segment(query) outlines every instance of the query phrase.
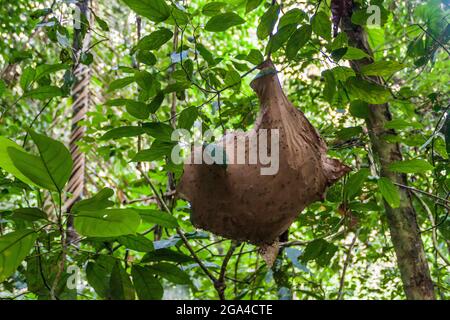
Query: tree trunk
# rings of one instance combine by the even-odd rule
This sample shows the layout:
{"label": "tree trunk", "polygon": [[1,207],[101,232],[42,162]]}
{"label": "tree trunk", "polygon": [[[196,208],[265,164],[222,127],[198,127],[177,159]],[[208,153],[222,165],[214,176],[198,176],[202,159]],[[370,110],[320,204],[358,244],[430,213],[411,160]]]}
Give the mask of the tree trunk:
{"label": "tree trunk", "polygon": [[[396,253],[398,266],[400,271],[404,289],[408,299],[416,300],[421,299],[428,300],[435,299],[433,283],[431,278],[425,253],[416,218],[416,213],[414,209],[409,191],[405,189],[399,189],[401,203],[399,208],[392,208],[384,201],[385,210],[393,244]],[[406,175],[395,173],[389,170],[389,164],[402,159],[399,143],[388,143],[384,138],[388,135],[396,135],[394,130],[385,129],[385,123],[392,119],[388,103],[380,105],[369,105],[369,116],[366,120],[373,151],[379,164],[380,176],[388,178],[394,183],[407,184]],[[353,1],[349,1],[351,5],[342,13],[340,25],[342,30],[348,35],[349,45],[356,47],[364,51],[372,58],[373,54],[367,40],[365,32],[361,26],[354,25],[351,21],[351,17],[353,10]],[[351,62],[351,66],[357,73],[362,66],[371,63],[373,59],[364,59]],[[370,77],[370,81],[383,85],[382,79],[378,77]]]}
{"label": "tree trunk", "polygon": [[[90,90],[89,86],[91,77],[91,71],[89,66],[85,65],[80,62],[81,56],[84,51],[88,49],[90,42],[90,34],[88,30],[85,36],[81,29],[88,27],[83,25],[84,21],[89,21],[89,0],[78,0],[77,5],[79,12],[80,28],[74,27],[73,57],[74,67],[73,71],[75,79],[75,82],[72,88],[72,123],[69,147],[74,164],[72,174],[69,180],[67,190],[72,194],[72,198],[68,199],[65,204],[66,211],[69,211],[73,204],[82,198],[85,186],[85,156],[76,144],[83,138],[86,128],[78,123],[85,119],[90,103]],[[73,216],[69,213],[67,225],[68,231],[68,240],[72,239],[77,236],[73,228]],[[85,20],[81,17],[86,17]]]}

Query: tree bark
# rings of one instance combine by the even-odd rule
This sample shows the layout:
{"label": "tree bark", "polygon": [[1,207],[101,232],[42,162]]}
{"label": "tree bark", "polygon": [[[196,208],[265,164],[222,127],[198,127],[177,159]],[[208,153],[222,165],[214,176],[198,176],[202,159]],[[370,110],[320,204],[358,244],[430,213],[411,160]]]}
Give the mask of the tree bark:
{"label": "tree bark", "polygon": [[[412,202],[411,196],[408,190],[399,187],[401,203],[399,208],[392,208],[384,201],[384,205],[393,245],[396,253],[398,265],[407,299],[416,300],[430,300],[435,299],[434,288],[417,222],[416,215]],[[406,175],[392,172],[388,166],[393,162],[403,160],[399,143],[390,143],[385,140],[386,136],[396,135],[394,130],[385,129],[385,123],[392,119],[388,103],[380,105],[369,105],[369,116],[366,120],[373,151],[377,159],[379,166],[380,176],[390,179],[394,183],[407,185]],[[372,58],[374,56],[368,43],[366,34],[363,28],[350,22],[354,5],[352,4],[343,15],[340,22],[341,30],[347,34],[350,46],[356,47],[366,52]],[[351,61],[351,66],[357,73],[362,66],[373,62],[373,58]],[[371,77],[367,80],[383,85],[382,79],[378,77]]]}
{"label": "tree bark", "polygon": [[[72,123],[69,147],[74,164],[71,176],[69,180],[67,190],[72,194],[72,198],[68,199],[65,204],[65,208],[69,212],[72,205],[81,199],[83,195],[85,186],[85,155],[82,153],[77,144],[83,137],[85,132],[85,126],[79,124],[84,120],[90,104],[90,90],[89,86],[91,77],[91,70],[89,66],[85,65],[80,62],[81,56],[84,51],[88,49],[91,37],[89,31],[83,36],[82,28],[88,28],[88,26],[83,26],[84,20],[82,17],[86,17],[85,21],[90,21],[89,16],[89,0],[79,0],[77,6],[79,11],[80,29],[74,27],[73,56],[74,67],[73,72],[75,78],[75,82],[72,88]],[[73,216],[69,213],[67,223],[68,241],[77,237],[73,226]]]}

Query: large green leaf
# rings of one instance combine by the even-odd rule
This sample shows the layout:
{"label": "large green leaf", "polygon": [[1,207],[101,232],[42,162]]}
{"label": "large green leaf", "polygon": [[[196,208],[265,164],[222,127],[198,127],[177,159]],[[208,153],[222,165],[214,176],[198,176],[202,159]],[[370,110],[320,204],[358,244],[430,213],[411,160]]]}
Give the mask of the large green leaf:
{"label": "large green leaf", "polygon": [[127,112],[134,117],[138,119],[144,120],[148,118],[150,114],[150,109],[148,105],[142,102],[138,101],[131,100],[127,100],[125,103]]}
{"label": "large green leaf", "polygon": [[147,134],[158,140],[168,142],[172,142],[171,136],[173,131],[172,127],[164,123],[160,122],[154,122],[150,123],[145,123],[143,124],[143,128],[146,134]]}
{"label": "large green leaf", "polygon": [[176,266],[169,263],[161,262],[147,267],[147,270],[152,273],[160,276],[175,284],[192,284],[188,274]]}
{"label": "large green leaf", "polygon": [[26,91],[32,82],[34,81],[36,72],[32,67],[26,67],[23,71],[20,80],[20,85],[23,90]]}
{"label": "large green leaf", "polygon": [[213,1],[215,2],[210,2],[205,4],[202,9],[202,14],[208,16],[214,16],[221,13],[221,11],[226,5],[226,3],[224,2],[217,2]]}
{"label": "large green leaf", "polygon": [[93,262],[88,262],[86,269],[86,277],[89,284],[96,292],[99,296],[105,299],[110,298],[110,279],[112,270],[115,264],[115,260],[112,256],[101,255]]}
{"label": "large green leaf", "polygon": [[49,85],[47,86],[43,86],[29,91],[24,94],[24,97],[38,99],[43,100],[53,98],[58,96],[62,96],[63,94],[62,90],[58,87]]}
{"label": "large green leaf", "polygon": [[138,42],[137,49],[142,50],[154,50],[158,49],[172,38],[173,34],[173,32],[168,29],[164,28],[161,28],[144,37]]}
{"label": "large green leaf", "polygon": [[278,29],[277,33],[273,35],[273,36],[270,40],[266,50],[266,52],[270,52],[269,51],[273,53],[280,49],[295,31],[297,26],[294,24],[289,24],[280,29]]}
{"label": "large green leaf", "polygon": [[126,5],[128,6],[139,15],[147,18],[157,23],[164,21],[168,19],[170,15],[170,8],[164,0],[123,0]]}
{"label": "large green leaf", "polygon": [[379,61],[371,64],[367,65],[361,67],[361,73],[368,76],[381,76],[386,77],[390,76],[394,73],[401,70],[406,67],[405,65],[395,61]]}
{"label": "large green leaf", "polygon": [[385,103],[390,99],[391,95],[387,89],[380,85],[373,83],[355,77],[351,77],[347,80],[345,85],[351,96],[355,99],[365,101],[371,104],[381,104]]}
{"label": "large green leaf", "polygon": [[135,234],[140,222],[140,216],[134,209],[102,209],[95,211],[79,211],[76,215],[74,221],[75,230],[82,235],[92,237],[113,237],[131,234]]}
{"label": "large green leaf", "polygon": [[165,212],[159,210],[149,209],[135,209],[139,214],[144,221],[157,224],[167,228],[174,228],[178,227],[178,223],[175,217],[172,216]]}
{"label": "large green leaf", "polygon": [[331,20],[329,16],[323,11],[319,11],[316,15],[314,15],[311,22],[312,28],[315,34],[323,38],[328,41],[331,40]]}
{"label": "large green leaf", "polygon": [[271,5],[261,17],[259,24],[257,28],[257,34],[258,38],[262,40],[266,38],[271,34],[276,23],[278,19],[278,17],[280,10],[280,5],[276,4],[275,5]]}
{"label": "large green leaf", "polygon": [[425,160],[418,159],[414,159],[412,160],[408,160],[395,162],[390,165],[389,169],[396,172],[405,173],[421,173],[435,169],[434,168],[434,166],[433,166]]}
{"label": "large green leaf", "polygon": [[149,252],[154,250],[153,243],[152,241],[148,239],[144,236],[137,234],[135,235],[126,235],[122,236],[117,239],[119,243],[123,245],[128,249],[134,250],[140,252]]}
{"label": "large green leaf", "polygon": [[14,148],[8,148],[8,153],[17,168],[34,183],[46,189],[54,191],[62,192],[63,188],[67,182],[72,172],[73,162],[70,153],[62,143],[54,140],[44,135],[29,130],[29,134],[36,145],[40,156],[34,156]]}
{"label": "large green leaf", "polygon": [[228,12],[226,13],[220,14],[213,17],[209,20],[205,26],[205,30],[213,32],[220,32],[225,31],[231,27],[245,23],[245,20],[240,17],[240,16],[233,12]]}
{"label": "large green leaf", "polygon": [[323,239],[316,239],[309,243],[306,247],[301,257],[301,261],[305,263],[311,260],[315,260],[319,266],[324,266],[328,265],[331,259],[337,251],[337,247]]}
{"label": "large green leaf", "polygon": [[176,127],[183,129],[190,130],[192,127],[199,114],[198,111],[198,107],[194,106],[192,106],[183,110],[180,115],[178,121],[178,126]]}
{"label": "large green leaf", "polygon": [[246,13],[248,13],[252,11],[258,7],[263,1],[264,0],[247,0],[246,7]]}
{"label": "large green leaf", "polygon": [[255,65],[257,65],[261,64],[264,60],[264,58],[262,54],[259,50],[253,49],[252,49],[246,57],[245,60]]}
{"label": "large green leaf", "polygon": [[130,278],[125,269],[124,269],[119,261],[115,261],[115,263],[112,269],[110,280],[110,295],[112,300],[135,300],[135,291],[133,285]]}
{"label": "large green leaf", "polygon": [[280,19],[279,23],[277,27],[279,29],[283,28],[285,26],[290,24],[294,24],[296,25],[298,24],[305,19],[309,17],[307,15],[305,12],[298,8],[294,8],[285,13]]}
{"label": "large green leaf", "polygon": [[193,262],[194,260],[193,258],[180,252],[172,250],[165,248],[160,249],[156,250],[146,253],[144,256],[141,260],[141,263],[155,262],[164,261],[169,261],[179,263]]}
{"label": "large green leaf", "polygon": [[347,182],[344,188],[344,191],[347,196],[348,199],[352,199],[352,197],[361,191],[361,187],[368,177],[370,173],[369,169],[363,168],[356,173],[351,176],[350,177],[347,181]]}
{"label": "large green leaf", "polygon": [[32,79],[36,81],[50,74],[60,70],[67,69],[69,65],[65,64],[43,64],[36,67],[34,79]]}
{"label": "large green leaf", "polygon": [[294,59],[298,52],[309,40],[311,38],[312,30],[311,26],[307,24],[302,26],[294,32],[288,41],[286,47],[286,55],[288,59]]}
{"label": "large green leaf", "polygon": [[0,237],[0,283],[12,275],[17,268],[29,253],[37,237],[36,231],[27,229],[23,229],[18,231],[12,232]]}
{"label": "large green leaf", "polygon": [[24,153],[27,152],[23,148],[14,142],[4,137],[0,136],[0,167],[20,180],[27,184],[32,185],[36,185],[32,181],[21,172],[14,164],[14,162],[10,156],[8,150],[9,148],[13,148]]}
{"label": "large green leaf", "polygon": [[162,160],[166,156],[170,156],[171,153],[176,143],[167,142],[158,140],[155,140],[149,149],[145,149],[140,151],[133,157],[132,162],[137,162]]}
{"label": "large green leaf", "polygon": [[378,187],[382,195],[385,200],[392,208],[396,208],[399,207],[400,203],[400,198],[397,187],[387,178],[381,177],[378,181]]}
{"label": "large green leaf", "polygon": [[120,127],[112,129],[108,131],[102,136],[101,136],[100,140],[109,140],[113,139],[113,140],[125,137],[132,137],[140,135],[144,133],[144,130],[139,126],[122,126],[124,127]]}
{"label": "large green leaf", "polygon": [[109,188],[104,188],[91,198],[78,201],[71,207],[71,212],[88,211],[93,211],[105,209],[114,205],[114,202],[107,200],[114,195],[114,191]]}
{"label": "large green leaf", "polygon": [[117,79],[111,82],[109,86],[108,91],[112,91],[117,90],[123,88],[127,86],[135,81],[135,77],[133,75],[132,77],[128,77]]}
{"label": "large green leaf", "polygon": [[46,220],[47,220],[47,214],[43,211],[38,208],[20,208],[15,210],[14,209],[12,217],[17,218],[28,221],[36,221],[41,219]]}
{"label": "large green leaf", "polygon": [[148,267],[144,267],[137,265],[133,265],[131,272],[132,277],[136,292],[140,300],[158,300],[162,299],[164,291],[162,286],[159,281],[155,278],[154,274]]}

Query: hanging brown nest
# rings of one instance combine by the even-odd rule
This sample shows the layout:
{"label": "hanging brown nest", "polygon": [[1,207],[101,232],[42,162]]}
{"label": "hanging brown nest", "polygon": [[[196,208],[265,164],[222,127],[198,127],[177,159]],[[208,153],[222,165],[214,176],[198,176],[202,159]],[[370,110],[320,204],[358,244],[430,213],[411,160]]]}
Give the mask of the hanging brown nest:
{"label": "hanging brown nest", "polygon": [[[248,132],[227,133],[217,144],[223,146],[227,159],[227,165],[211,164],[185,164],[183,175],[177,189],[180,195],[191,203],[192,211],[191,220],[195,226],[234,240],[245,241],[260,245],[272,244],[289,227],[304,208],[315,201],[323,199],[326,188],[351,170],[337,159],[329,159],[326,154],[327,148],[321,137],[302,112],[297,109],[289,102],[282,89],[272,62],[268,60],[260,66],[261,72],[250,84],[260,99],[260,112],[253,129]],[[271,130],[267,130],[267,138],[263,134],[264,129],[279,129],[279,168],[275,174],[264,173],[268,166],[259,159],[252,165],[248,159],[255,138],[268,139],[268,153],[271,157],[277,151],[272,144]],[[239,142],[245,141],[245,164],[237,164]],[[205,148],[195,148],[192,153],[203,152]]]}

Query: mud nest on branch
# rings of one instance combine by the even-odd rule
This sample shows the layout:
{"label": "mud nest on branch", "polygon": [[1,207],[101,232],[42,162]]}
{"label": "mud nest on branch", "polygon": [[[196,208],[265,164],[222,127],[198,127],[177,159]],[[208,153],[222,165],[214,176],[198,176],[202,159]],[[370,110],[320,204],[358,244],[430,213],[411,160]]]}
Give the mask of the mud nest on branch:
{"label": "mud nest on branch", "polygon": [[[177,189],[180,196],[190,202],[192,210],[191,220],[195,227],[207,230],[224,237],[240,241],[246,241],[259,245],[269,245],[276,241],[281,234],[286,231],[305,207],[314,202],[323,199],[326,188],[351,170],[339,161],[326,157],[327,146],[316,130],[307,119],[303,113],[292,105],[284,94],[272,62],[268,60],[259,67],[261,71],[250,84],[260,100],[260,112],[251,131],[226,133],[215,145],[223,146],[227,158],[227,165],[201,163],[197,164],[193,163],[195,153],[204,153],[204,147],[193,148],[191,155],[191,164],[184,164],[184,171]],[[266,153],[274,159],[278,158],[279,167],[276,173],[270,172],[267,164],[258,159],[254,165],[249,160],[250,149],[255,146],[255,141],[259,141],[267,139],[267,148]],[[239,156],[238,142],[243,142],[245,147]],[[278,151],[274,143],[277,136],[270,133],[278,131]],[[245,164],[236,160],[245,153]]]}

